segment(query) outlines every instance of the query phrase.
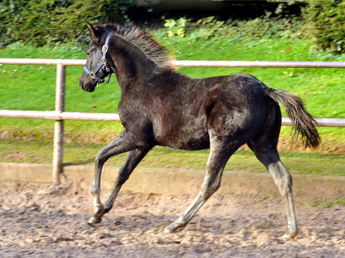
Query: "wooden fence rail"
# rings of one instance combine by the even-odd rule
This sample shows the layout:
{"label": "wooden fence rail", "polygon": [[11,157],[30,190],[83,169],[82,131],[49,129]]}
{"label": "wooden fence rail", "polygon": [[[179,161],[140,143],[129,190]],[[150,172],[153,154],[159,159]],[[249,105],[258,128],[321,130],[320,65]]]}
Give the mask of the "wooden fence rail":
{"label": "wooden fence rail", "polygon": [[[35,111],[13,110],[0,110],[0,117],[13,118],[26,118],[35,119],[58,120],[73,120],[108,121],[120,121],[119,115],[114,113],[95,113],[73,112],[46,111]],[[345,119],[329,118],[315,118],[316,121],[319,127],[345,127]],[[286,117],[282,117],[282,126],[291,126],[291,120]]]}
{"label": "wooden fence rail", "polygon": [[[88,120],[111,121],[120,121],[118,114],[102,113],[64,112],[65,98],[65,88],[66,66],[70,65],[79,66],[84,66],[86,61],[73,59],[36,59],[14,58],[0,58],[0,64],[35,65],[57,65],[56,86],[56,94],[55,111],[32,111],[10,110],[0,110],[0,117],[21,118],[29,118],[55,120],[54,138],[53,173],[52,181],[56,184],[60,184],[60,176],[63,171],[63,148],[64,120]],[[177,67],[252,67],[275,68],[345,68],[345,62],[319,62],[279,61],[188,61],[176,61],[172,63]],[[316,118],[318,126],[333,127],[345,127],[345,119],[325,118]],[[290,119],[285,117],[281,120],[283,125],[291,125]]]}

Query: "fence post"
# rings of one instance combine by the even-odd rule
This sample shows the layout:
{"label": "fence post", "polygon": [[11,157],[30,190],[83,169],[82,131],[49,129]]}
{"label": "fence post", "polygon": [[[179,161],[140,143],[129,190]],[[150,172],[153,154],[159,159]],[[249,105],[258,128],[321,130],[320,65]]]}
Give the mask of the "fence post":
{"label": "fence post", "polygon": [[[54,137],[54,144],[53,165],[52,180],[55,185],[60,185],[60,176],[63,172],[63,144],[64,124],[64,120],[55,120]],[[64,111],[65,97],[65,84],[66,66],[61,64],[57,64],[56,85],[56,92],[55,111],[62,112]]]}

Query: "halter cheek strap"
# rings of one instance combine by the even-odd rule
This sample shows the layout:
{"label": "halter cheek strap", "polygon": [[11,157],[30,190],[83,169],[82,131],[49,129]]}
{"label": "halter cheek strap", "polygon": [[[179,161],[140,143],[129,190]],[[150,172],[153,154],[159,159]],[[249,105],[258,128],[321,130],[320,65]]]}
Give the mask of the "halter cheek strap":
{"label": "halter cheek strap", "polygon": [[[102,48],[102,56],[101,61],[96,68],[92,71],[89,70],[86,66],[85,64],[84,69],[84,70],[91,78],[96,80],[97,82],[97,87],[99,83],[103,83],[104,82],[109,83],[112,72],[111,71],[109,67],[108,69],[107,63],[106,54],[108,50],[108,44],[111,34],[112,33],[108,33],[104,44]],[[96,76],[96,73],[101,69],[105,69],[106,72],[110,72],[109,76],[107,81]]]}

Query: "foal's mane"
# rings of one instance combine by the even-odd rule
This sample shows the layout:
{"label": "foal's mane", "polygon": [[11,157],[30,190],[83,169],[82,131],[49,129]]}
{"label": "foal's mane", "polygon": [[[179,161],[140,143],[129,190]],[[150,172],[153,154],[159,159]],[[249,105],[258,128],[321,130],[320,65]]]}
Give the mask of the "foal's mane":
{"label": "foal's mane", "polygon": [[97,26],[96,29],[103,32],[111,32],[125,40],[131,43],[144,53],[147,58],[154,62],[157,66],[161,68],[174,69],[171,58],[167,56],[166,52],[166,48],[162,46],[154,40],[148,32],[140,28],[130,24],[107,23],[107,24]]}

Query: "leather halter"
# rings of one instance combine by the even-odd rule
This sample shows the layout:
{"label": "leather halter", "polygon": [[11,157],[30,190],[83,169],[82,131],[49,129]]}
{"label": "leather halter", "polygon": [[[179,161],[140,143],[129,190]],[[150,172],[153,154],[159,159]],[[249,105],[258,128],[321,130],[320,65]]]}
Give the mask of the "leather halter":
{"label": "leather halter", "polygon": [[[84,69],[85,72],[93,79],[97,81],[97,88],[99,83],[103,83],[104,82],[109,83],[110,79],[112,73],[110,69],[107,65],[106,52],[107,54],[108,48],[108,44],[111,34],[112,33],[108,33],[104,44],[102,48],[102,52],[103,54],[101,60],[101,61],[96,68],[92,71],[89,70],[86,66],[85,64]],[[110,72],[109,76],[107,81],[96,76],[96,73],[101,69],[105,69],[106,72]]]}

